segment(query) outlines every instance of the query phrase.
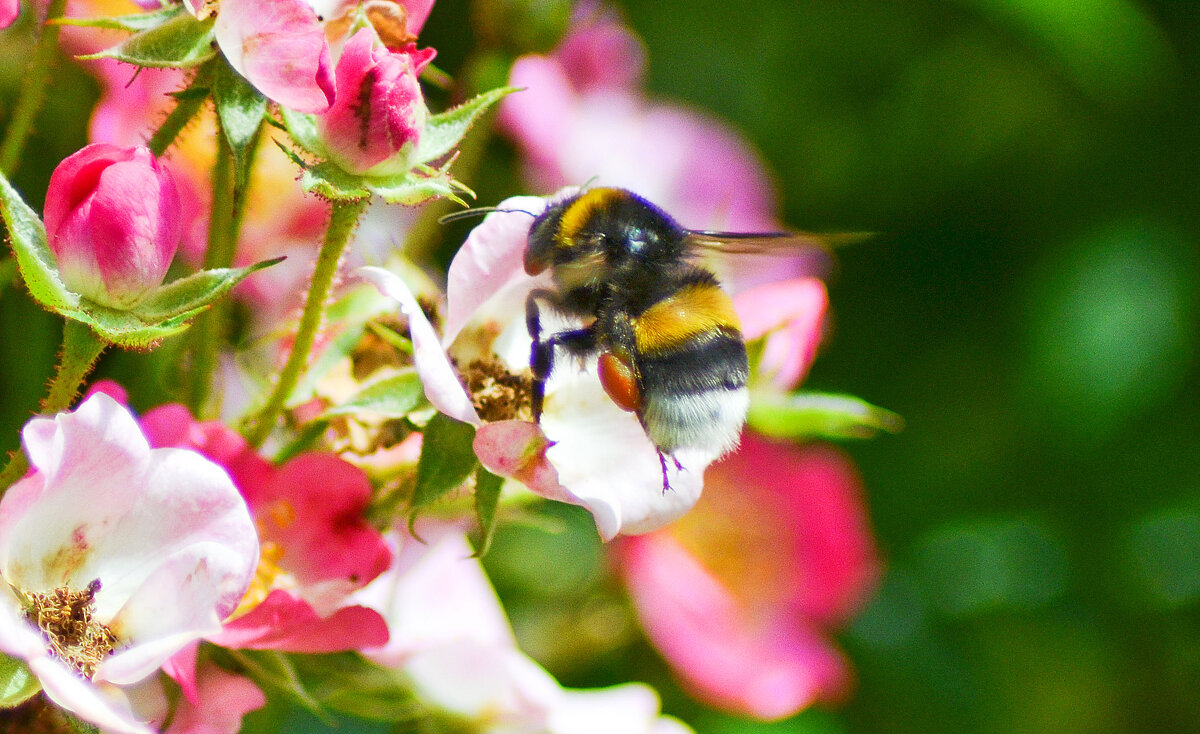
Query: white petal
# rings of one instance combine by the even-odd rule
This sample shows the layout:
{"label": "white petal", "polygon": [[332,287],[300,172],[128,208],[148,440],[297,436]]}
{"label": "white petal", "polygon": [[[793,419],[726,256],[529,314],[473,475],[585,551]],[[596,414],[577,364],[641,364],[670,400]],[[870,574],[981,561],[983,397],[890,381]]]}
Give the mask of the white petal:
{"label": "white petal", "polygon": [[478,426],[481,422],[464,387],[460,381],[446,354],[436,333],[409,289],[398,276],[381,268],[369,266],[357,269],[356,274],[375,285],[383,294],[396,300],[409,322],[410,334],[414,349],[414,361],[422,382],[426,396],[437,409],[449,417]]}

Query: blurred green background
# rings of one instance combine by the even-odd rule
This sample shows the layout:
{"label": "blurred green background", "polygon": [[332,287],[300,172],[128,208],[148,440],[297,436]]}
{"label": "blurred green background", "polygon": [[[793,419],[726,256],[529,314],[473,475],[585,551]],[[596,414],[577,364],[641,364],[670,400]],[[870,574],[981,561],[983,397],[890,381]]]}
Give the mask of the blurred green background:
{"label": "blurred green background", "polygon": [[[650,90],[662,97],[707,108],[736,125],[758,146],[776,174],[786,223],[805,229],[875,231],[881,235],[844,250],[831,289],[834,330],[807,386],[854,393],[905,416],[906,431],[848,447],[860,465],[887,570],[877,595],[841,637],[859,673],[858,690],[845,706],[767,725],[744,722],[700,708],[668,683],[664,669],[630,629],[586,518],[567,508],[550,509],[572,531],[552,536],[521,527],[503,528],[488,564],[527,649],[571,685],[597,685],[637,677],[662,687],[667,707],[706,733],[1200,731],[1200,376],[1197,365],[1200,269],[1200,9],[1188,0],[985,0],[877,2],[862,0],[689,0],[623,4],[626,16],[648,45]],[[439,49],[439,65],[454,74],[487,73],[475,52],[481,40],[507,52],[552,43],[562,3],[439,0],[421,41]],[[0,299],[0,441],[7,450],[39,397],[56,349],[55,325],[12,287]],[[42,192],[54,162],[82,144],[84,111],[95,88],[83,73],[67,68],[35,140],[45,165],[27,165],[16,179],[25,192]],[[476,187],[484,204],[517,191],[514,152],[500,140],[490,142]],[[546,642],[556,627],[581,621],[611,633],[589,658]],[[8,100],[19,80],[19,64],[4,62],[0,76]],[[512,21],[501,34],[483,22]],[[21,49],[0,50],[11,61]]]}

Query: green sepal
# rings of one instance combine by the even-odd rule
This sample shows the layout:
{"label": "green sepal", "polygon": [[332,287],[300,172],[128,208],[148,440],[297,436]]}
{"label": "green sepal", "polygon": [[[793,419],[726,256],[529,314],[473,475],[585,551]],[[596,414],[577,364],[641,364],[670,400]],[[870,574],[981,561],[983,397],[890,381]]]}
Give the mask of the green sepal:
{"label": "green sepal", "polygon": [[386,668],[371,662],[355,652],[292,656],[295,669],[307,692],[326,709],[370,721],[386,722],[409,721],[423,714],[403,674],[398,670]]}
{"label": "green sepal", "polygon": [[520,89],[515,87],[501,87],[480,94],[458,106],[428,118],[420,138],[414,160],[419,163],[428,163],[449,154],[458,144],[481,115],[505,96]]}
{"label": "green sepal", "polygon": [[476,557],[482,557],[488,552],[493,538],[496,525],[496,514],[504,479],[479,466],[475,475],[476,480],[475,484],[474,505],[476,518],[479,528],[479,536],[476,542]]}
{"label": "green sepal", "polygon": [[[295,143],[308,152],[322,158],[328,158],[327,154],[318,132],[316,116],[296,111],[280,105],[279,109],[284,127]],[[299,165],[304,166],[303,161]]]}
{"label": "green sepal", "polygon": [[42,690],[39,680],[21,660],[0,653],[0,709],[16,707]]}
{"label": "green sepal", "polygon": [[233,153],[237,180],[240,188],[244,189],[248,185],[246,180],[249,169],[249,159],[252,154],[259,130],[266,115],[267,99],[223,60],[216,62],[212,93],[221,129]]}
{"label": "green sepal", "polygon": [[418,511],[430,505],[461,485],[479,465],[473,449],[475,430],[473,426],[438,413],[431,418],[424,430],[411,507],[410,527],[415,520]]}
{"label": "green sepal", "polygon": [[897,432],[903,428],[903,418],[897,414],[850,395],[804,391],[792,394],[777,393],[763,390],[752,392],[747,422],[752,429],[766,436],[794,439],[830,439],[869,438],[880,431]]}
{"label": "green sepal", "polygon": [[40,218],[25,202],[4,176],[0,174],[0,213],[7,228],[10,242],[22,277],[32,296],[47,309],[60,313],[67,309],[77,308],[81,298],[67,288],[59,276],[56,260],[48,245],[45,228]]}
{"label": "green sepal", "polygon": [[160,68],[170,67],[187,68],[198,66],[217,54],[213,31],[216,17],[199,20],[184,10],[158,25],[136,33],[119,44],[103,51],[78,57],[84,60],[111,58],[138,66]]}
{"label": "green sepal", "polygon": [[183,5],[172,5],[154,11],[116,16],[91,18],[87,17],[63,17],[52,19],[47,22],[52,24],[87,27],[134,32],[138,32],[155,28],[179,15],[189,13]]}
{"label": "green sepal", "polygon": [[251,273],[280,261],[279,259],[259,263],[246,268],[202,271],[160,287],[145,301],[130,310],[117,310],[96,304],[69,290],[59,276],[56,260],[48,245],[45,229],[41,221],[4,177],[0,175],[0,214],[5,222],[22,277],[34,299],[49,310],[87,325],[108,342],[132,349],[146,349],[161,339],[183,330],[189,320]]}
{"label": "green sepal", "polygon": [[404,418],[426,403],[423,388],[416,370],[410,368],[398,374],[394,374],[369,383],[350,399],[340,405],[332,407],[323,414],[323,418],[365,412],[388,418]]}

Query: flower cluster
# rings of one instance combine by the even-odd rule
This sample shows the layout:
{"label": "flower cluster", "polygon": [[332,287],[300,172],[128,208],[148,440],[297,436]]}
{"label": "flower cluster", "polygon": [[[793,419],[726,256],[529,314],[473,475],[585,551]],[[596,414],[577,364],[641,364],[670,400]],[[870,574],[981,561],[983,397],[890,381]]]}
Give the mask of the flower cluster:
{"label": "flower cluster", "polygon": [[[761,720],[783,718],[850,688],[849,665],[829,633],[853,616],[879,571],[860,485],[847,455],[819,440],[889,426],[890,414],[847,397],[798,392],[824,336],[828,256],[819,238],[782,233],[768,176],[750,146],[718,120],[648,97],[640,89],[643,48],[602,6],[583,1],[556,50],[512,64],[510,83],[442,110],[422,84],[444,76],[419,38],[430,0],[185,0],[141,3],[111,17],[109,5],[77,0],[66,18],[44,24],[40,42],[61,45],[88,63],[101,86],[88,144],[57,164],[39,212],[1,175],[0,208],[20,277],[35,302],[63,319],[61,360],[38,414],[23,427],[21,447],[0,473],[0,706],[81,720],[107,733],[231,734],[268,719],[277,730],[297,710],[425,731],[660,734],[689,731],[646,683],[596,676],[597,689],[563,687],[550,660],[532,658],[525,626],[510,621],[481,556],[502,553],[519,566],[533,549],[496,546],[514,518],[548,525],[550,502],[582,507],[590,517],[587,539],[609,562],[601,579],[697,702]],[[655,440],[641,402],[642,376],[628,350],[652,341],[663,355],[687,340],[730,343],[735,379],[714,388],[704,363],[684,364],[711,387],[734,395],[727,442],[666,447]],[[676,216],[681,252],[671,254],[693,280],[661,294],[644,284],[646,305],[620,312],[625,321],[597,323],[613,296],[596,265],[613,255],[607,233],[577,235],[604,206],[588,192],[620,191],[631,202],[648,198]],[[459,202],[471,192],[453,173],[461,141],[494,105],[499,125],[523,153],[524,175],[542,195],[500,201],[457,248],[443,273],[418,224],[439,198]],[[751,263],[696,247],[707,230],[761,231],[792,246]],[[109,347],[161,351],[118,383],[87,377]],[[652,229],[620,222],[632,252],[654,245]],[[634,333],[623,352],[595,335],[623,325]],[[4,150],[21,150],[28,126],[16,119],[7,129]],[[558,268],[574,246],[596,248],[576,270]],[[546,268],[531,255],[530,241],[548,226]],[[703,428],[713,418],[680,397],[687,419]],[[0,3],[0,27],[10,25],[21,8]]]}

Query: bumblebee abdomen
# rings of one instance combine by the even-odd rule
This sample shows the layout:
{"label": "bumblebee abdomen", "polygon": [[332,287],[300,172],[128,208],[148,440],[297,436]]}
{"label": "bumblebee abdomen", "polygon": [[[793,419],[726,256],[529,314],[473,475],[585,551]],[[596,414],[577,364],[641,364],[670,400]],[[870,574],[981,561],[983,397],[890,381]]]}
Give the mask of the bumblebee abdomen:
{"label": "bumblebee abdomen", "polygon": [[668,354],[639,355],[638,363],[642,385],[642,404],[639,413],[650,439],[660,450],[668,452],[685,447],[706,449],[717,455],[725,453],[736,444],[748,408],[748,393],[746,386],[748,371],[746,351],[740,335],[714,330],[696,336]]}

